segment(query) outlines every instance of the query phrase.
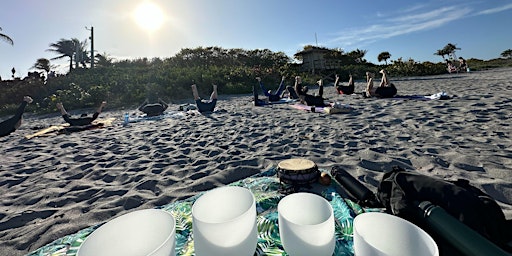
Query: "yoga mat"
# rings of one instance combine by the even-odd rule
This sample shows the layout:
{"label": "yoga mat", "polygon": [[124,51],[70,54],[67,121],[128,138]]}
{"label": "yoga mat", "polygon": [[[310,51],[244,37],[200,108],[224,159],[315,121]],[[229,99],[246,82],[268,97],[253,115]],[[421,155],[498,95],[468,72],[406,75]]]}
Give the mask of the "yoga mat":
{"label": "yoga mat", "polygon": [[54,125],[47,128],[41,130],[35,133],[25,136],[26,139],[31,139],[35,137],[51,136],[65,133],[69,133],[81,131],[97,129],[106,127],[111,126],[115,118],[108,118],[106,119],[98,119],[94,121],[89,125],[81,126],[69,126],[69,124]]}
{"label": "yoga mat", "polygon": [[442,100],[451,99],[455,96],[451,96],[447,94],[444,92],[440,92],[435,94],[429,95],[397,95],[391,98],[392,99],[396,99],[415,100]]}
{"label": "yoga mat", "polygon": [[[277,176],[277,167],[273,167],[261,173],[230,184],[227,186],[239,186],[247,188],[254,194],[256,200],[258,235],[258,241],[255,255],[285,255],[279,235],[277,207],[279,200],[286,195],[281,192],[283,187]],[[353,255],[352,222],[355,216],[363,212],[362,208],[354,202],[341,196],[337,191],[336,183],[332,181],[330,186],[325,186],[315,183],[309,188],[303,187],[304,191],[315,192],[328,200],[333,208],[335,219],[336,246],[334,255]],[[194,251],[192,231],[192,220],[191,211],[193,203],[203,194],[201,193],[190,198],[159,207],[172,213],[176,220],[176,255],[193,255]],[[53,242],[30,253],[29,256],[52,255],[61,255],[74,256],[84,239],[102,224],[98,224],[84,229],[76,233],[58,239]],[[365,209],[365,211],[379,211],[383,209]]]}
{"label": "yoga mat", "polygon": [[165,112],[161,115],[155,116],[147,116],[146,114],[138,115],[132,116],[134,115],[129,116],[128,122],[130,123],[134,123],[144,121],[160,120],[168,118],[175,118],[175,119],[184,117],[186,116],[186,112],[182,111],[172,111],[168,112]]}
{"label": "yoga mat", "polygon": [[333,107],[334,103],[329,103],[330,106],[320,107],[309,106],[301,103],[298,103],[290,105],[290,107],[301,110],[310,112],[323,113],[332,114],[343,113],[347,113],[352,112],[353,108],[347,105],[342,105],[341,108],[335,108]]}

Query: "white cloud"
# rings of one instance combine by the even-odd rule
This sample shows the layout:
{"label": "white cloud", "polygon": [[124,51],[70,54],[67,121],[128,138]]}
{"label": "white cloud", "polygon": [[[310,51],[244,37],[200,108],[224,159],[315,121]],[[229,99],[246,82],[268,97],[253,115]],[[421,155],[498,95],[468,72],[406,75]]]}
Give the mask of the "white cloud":
{"label": "white cloud", "polygon": [[327,42],[328,45],[335,45],[343,47],[341,48],[349,47],[353,45],[363,46],[380,40],[411,33],[441,27],[453,21],[467,17],[471,13],[472,9],[468,7],[454,6],[443,7],[432,10],[428,10],[421,12],[416,11],[427,6],[422,5],[418,5],[413,7],[409,8],[407,12],[402,12],[401,16],[388,19],[381,19],[375,24],[360,28],[355,28],[341,32],[334,38]]}
{"label": "white cloud", "polygon": [[505,11],[511,9],[512,9],[512,3],[504,6],[488,9],[478,12],[477,15],[486,15],[500,12]]}

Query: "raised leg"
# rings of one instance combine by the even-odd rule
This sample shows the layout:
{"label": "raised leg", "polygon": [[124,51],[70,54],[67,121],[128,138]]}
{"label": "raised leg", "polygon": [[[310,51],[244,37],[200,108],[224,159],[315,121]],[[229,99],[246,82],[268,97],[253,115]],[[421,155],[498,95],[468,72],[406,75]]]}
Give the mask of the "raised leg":
{"label": "raised leg", "polygon": [[213,91],[210,97],[210,100],[217,99],[217,86],[216,84],[212,84],[213,88]]}
{"label": "raised leg", "polygon": [[195,100],[199,100],[200,98],[197,90],[197,86],[195,84],[191,85],[191,86],[194,99]]}

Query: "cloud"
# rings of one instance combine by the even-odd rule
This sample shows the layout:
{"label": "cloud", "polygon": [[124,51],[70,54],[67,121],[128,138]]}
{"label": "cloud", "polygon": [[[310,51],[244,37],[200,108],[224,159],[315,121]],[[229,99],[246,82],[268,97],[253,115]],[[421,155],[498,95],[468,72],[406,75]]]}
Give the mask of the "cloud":
{"label": "cloud", "polygon": [[485,15],[492,14],[504,11],[511,9],[512,9],[512,3],[504,6],[488,9],[478,12],[477,15]]}
{"label": "cloud", "polygon": [[385,18],[378,20],[376,24],[365,27],[356,28],[345,30],[326,43],[329,45],[337,45],[343,48],[355,45],[359,46],[372,43],[379,40],[436,28],[441,27],[453,21],[467,17],[472,11],[471,7],[454,6],[450,6],[418,12],[418,10],[426,9],[426,5],[416,5],[398,13],[390,14],[387,19]]}

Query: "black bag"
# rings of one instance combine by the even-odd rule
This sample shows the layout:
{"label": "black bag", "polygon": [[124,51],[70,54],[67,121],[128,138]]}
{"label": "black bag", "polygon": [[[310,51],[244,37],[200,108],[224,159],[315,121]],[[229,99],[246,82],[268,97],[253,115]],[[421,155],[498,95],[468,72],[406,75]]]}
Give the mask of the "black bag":
{"label": "black bag", "polygon": [[511,250],[506,244],[511,237],[510,232],[510,226],[503,213],[500,207],[493,198],[479,189],[469,184],[468,180],[459,180],[454,182],[446,181],[441,179],[407,171],[399,167],[395,166],[392,171],[385,174],[384,175],[379,185],[377,195],[381,203],[385,206],[387,211],[421,226],[422,221],[421,217],[418,213],[418,204],[423,201],[429,201],[433,204],[442,207],[444,210],[457,219],[499,246],[506,250]]}

